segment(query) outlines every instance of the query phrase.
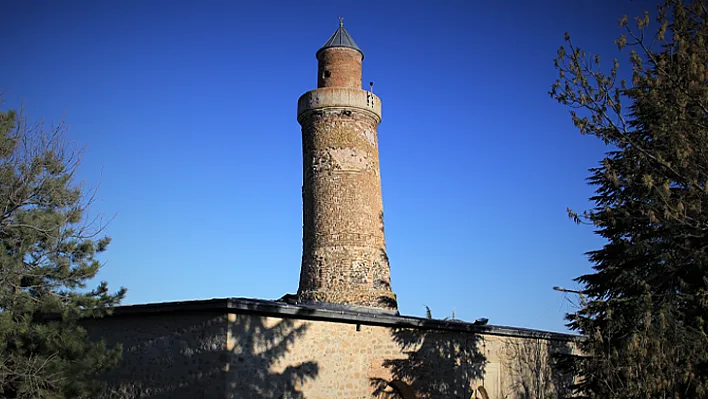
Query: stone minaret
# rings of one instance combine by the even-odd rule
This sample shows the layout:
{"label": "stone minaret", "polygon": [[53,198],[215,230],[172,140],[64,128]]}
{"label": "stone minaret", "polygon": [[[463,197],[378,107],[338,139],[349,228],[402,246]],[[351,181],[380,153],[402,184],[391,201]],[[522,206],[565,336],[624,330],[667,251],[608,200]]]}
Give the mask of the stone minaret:
{"label": "stone minaret", "polygon": [[362,63],[364,55],[344,27],[340,18],[340,26],[316,54],[318,61],[318,88],[302,95],[298,101],[298,121],[302,127],[303,161],[303,253],[298,298],[304,302],[321,302],[343,305],[351,305],[397,311],[396,298],[391,289],[389,264],[385,246],[377,132],[377,127],[381,120],[381,103],[379,98],[370,91],[362,90]]}

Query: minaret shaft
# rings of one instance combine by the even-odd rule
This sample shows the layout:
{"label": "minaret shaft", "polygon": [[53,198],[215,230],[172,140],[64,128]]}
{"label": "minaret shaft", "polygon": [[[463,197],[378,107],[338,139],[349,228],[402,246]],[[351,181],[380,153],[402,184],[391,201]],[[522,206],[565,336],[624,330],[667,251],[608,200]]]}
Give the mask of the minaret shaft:
{"label": "minaret shaft", "polygon": [[[381,119],[381,103],[377,96],[361,89],[361,61],[364,56],[341,26],[328,42],[336,44],[318,51],[318,89],[305,93],[298,102],[298,120],[302,127],[303,165],[303,250],[300,283],[298,294],[300,300],[396,310],[396,299],[391,289],[389,264],[385,246],[377,129]],[[338,39],[341,44],[343,36],[345,45],[336,45]]]}

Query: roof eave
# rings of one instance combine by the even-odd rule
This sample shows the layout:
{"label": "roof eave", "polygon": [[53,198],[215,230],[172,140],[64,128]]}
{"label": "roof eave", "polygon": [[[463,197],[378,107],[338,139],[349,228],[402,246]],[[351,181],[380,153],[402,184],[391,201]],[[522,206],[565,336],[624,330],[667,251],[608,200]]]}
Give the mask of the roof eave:
{"label": "roof eave", "polygon": [[330,46],[326,46],[319,49],[316,53],[316,56],[319,60],[320,53],[326,50],[335,48],[340,49],[347,49],[357,51],[361,56],[363,61],[364,55],[363,51],[358,48],[342,45],[332,45]]}

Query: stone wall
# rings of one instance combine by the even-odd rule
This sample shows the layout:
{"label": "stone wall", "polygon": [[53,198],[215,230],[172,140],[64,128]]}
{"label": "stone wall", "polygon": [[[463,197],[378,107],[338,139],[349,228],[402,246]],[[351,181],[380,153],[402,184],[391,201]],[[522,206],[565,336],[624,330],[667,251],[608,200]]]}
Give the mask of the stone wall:
{"label": "stone wall", "polygon": [[311,399],[348,398],[398,398],[407,393],[407,398],[469,398],[479,394],[479,388],[484,387],[490,398],[556,398],[567,388],[568,380],[550,367],[549,354],[553,352],[569,352],[571,348],[568,342],[443,331],[396,328],[325,321],[310,321],[239,314],[230,314],[227,345],[230,355],[227,389],[229,398],[304,397]]}
{"label": "stone wall", "polygon": [[123,345],[123,356],[121,366],[103,376],[109,387],[104,397],[128,399],[139,398],[161,399],[176,398],[222,398],[226,396],[224,381],[225,368],[229,355],[226,351],[227,317],[223,312],[196,312],[173,312],[107,317],[102,319],[85,321],[85,326],[94,340],[102,339],[111,346],[119,343]]}
{"label": "stone wall", "polygon": [[102,338],[110,345],[122,342],[124,349],[122,365],[103,377],[110,388],[102,398],[136,399],[141,398],[306,398],[310,399],[415,398],[446,399],[480,397],[481,386],[492,399],[558,398],[567,391],[568,379],[553,369],[550,353],[571,352],[573,341],[488,334],[475,334],[471,332],[360,324],[335,320],[304,320],[299,318],[266,316],[255,313],[227,313],[223,310],[204,311],[177,311],[115,316],[87,322],[86,326],[94,339]]}

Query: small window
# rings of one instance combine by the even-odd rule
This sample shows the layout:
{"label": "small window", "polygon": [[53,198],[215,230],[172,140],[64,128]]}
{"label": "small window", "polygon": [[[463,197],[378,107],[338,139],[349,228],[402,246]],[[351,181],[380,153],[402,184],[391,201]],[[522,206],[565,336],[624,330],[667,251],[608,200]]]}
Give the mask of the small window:
{"label": "small window", "polygon": [[327,70],[325,70],[323,76],[324,74],[324,78],[329,78],[331,76],[331,72]]}

